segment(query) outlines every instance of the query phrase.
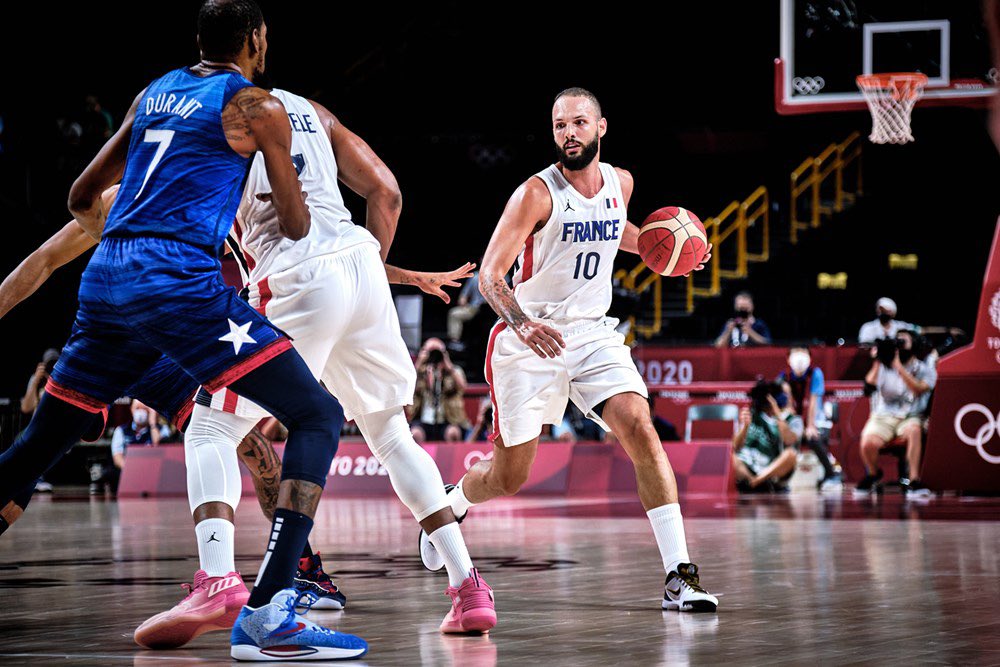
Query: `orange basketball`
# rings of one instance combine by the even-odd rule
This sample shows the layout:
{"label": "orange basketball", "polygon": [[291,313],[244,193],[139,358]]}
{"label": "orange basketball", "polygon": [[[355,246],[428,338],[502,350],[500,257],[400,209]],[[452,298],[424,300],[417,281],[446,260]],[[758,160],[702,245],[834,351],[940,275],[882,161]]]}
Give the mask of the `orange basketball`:
{"label": "orange basketball", "polygon": [[645,264],[652,270],[662,275],[674,277],[690,273],[702,260],[707,252],[708,244],[706,230],[697,216],[684,208],[669,206],[655,211],[646,218],[641,227],[638,239],[638,247],[639,253]]}

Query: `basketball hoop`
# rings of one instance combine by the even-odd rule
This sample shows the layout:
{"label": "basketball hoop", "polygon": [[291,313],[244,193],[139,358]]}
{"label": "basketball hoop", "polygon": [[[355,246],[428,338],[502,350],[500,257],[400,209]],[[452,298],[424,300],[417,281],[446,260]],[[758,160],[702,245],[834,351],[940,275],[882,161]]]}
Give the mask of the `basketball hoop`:
{"label": "basketball hoop", "polygon": [[925,75],[920,73],[885,73],[856,76],[856,82],[865,99],[871,112],[873,123],[872,131],[869,137],[871,142],[879,144],[891,143],[896,144],[903,144],[914,140],[910,126],[911,113],[914,105],[921,96],[929,78]]}

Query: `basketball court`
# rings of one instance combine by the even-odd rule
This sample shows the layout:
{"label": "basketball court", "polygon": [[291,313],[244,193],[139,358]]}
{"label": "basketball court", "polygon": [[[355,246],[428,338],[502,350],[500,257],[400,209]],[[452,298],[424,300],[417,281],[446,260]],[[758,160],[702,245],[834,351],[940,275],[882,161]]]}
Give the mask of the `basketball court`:
{"label": "basketball court", "polygon": [[[474,559],[495,590],[501,622],[488,636],[443,636],[436,629],[446,609],[446,577],[423,570],[415,553],[417,532],[407,511],[395,500],[340,499],[321,504],[313,539],[349,601],[344,612],[310,612],[314,620],[367,638],[372,648],[363,661],[343,664],[491,667],[495,665],[606,665],[626,658],[636,665],[788,664],[995,664],[1000,662],[1000,620],[994,612],[1000,595],[1000,500],[948,498],[913,503],[896,494],[864,500],[797,494],[772,498],[685,497],[685,520],[692,556],[703,563],[703,582],[724,594],[717,614],[681,614],[659,610],[661,579],[658,555],[644,513],[633,497],[558,498],[532,497],[491,503],[477,509],[462,526]],[[0,587],[5,604],[20,611],[7,619],[0,643],[0,660],[5,665],[229,665],[227,633],[208,633],[179,651],[146,651],[133,644],[130,631],[146,617],[176,602],[180,583],[198,566],[186,500],[94,500],[57,497],[31,505],[34,516],[0,542]],[[248,497],[237,514],[237,566],[251,579],[268,526]]]}
{"label": "basketball court", "polygon": [[[650,521],[638,499],[634,470],[622,447],[588,438],[542,443],[521,494],[476,505],[460,526],[475,565],[494,590],[498,624],[486,634],[446,635],[438,629],[450,606],[447,574],[422,567],[414,516],[393,496],[386,467],[357,436],[345,438],[330,469],[309,541],[348,600],[345,611],[309,611],[308,620],[367,640],[369,653],[344,665],[456,667],[627,665],[1000,665],[1000,240],[995,155],[988,131],[1000,132],[1000,115],[988,116],[1000,80],[980,2],[969,0],[770,0],[768,13],[742,6],[729,21],[759,21],[757,38],[727,24],[718,45],[679,36],[684,56],[662,55],[656,21],[642,27],[646,60],[664,57],[642,75],[646,82],[667,71],[686,95],[666,119],[661,144],[643,139],[648,99],[620,114],[623,144],[647,161],[634,166],[642,202],[627,219],[644,225],[638,255],[615,263],[615,286],[651,312],[631,319],[628,343],[656,414],[679,427],[680,441],[662,443],[674,469],[690,555],[706,588],[720,597],[716,614],[663,611],[664,573]],[[228,631],[206,633],[178,650],[146,650],[131,634],[142,621],[177,604],[200,562],[188,503],[182,443],[130,450],[117,499],[90,494],[79,478],[33,499],[24,517],[0,538],[0,665],[234,665]],[[481,258],[489,232],[465,227],[483,211],[437,206],[432,194],[451,172],[470,203],[509,188],[507,167],[537,160],[551,80],[528,81],[516,107],[539,106],[542,124],[493,135],[446,128],[390,136],[364,127],[373,144],[404,165],[407,212],[414,220],[440,217],[452,227],[403,231],[392,253],[445,263],[457,252]],[[907,471],[905,436],[878,454],[889,473],[865,495],[851,491],[871,474],[860,444],[875,386],[863,380],[877,355],[842,334],[844,322],[872,318],[855,306],[889,293],[942,319],[923,323],[951,335],[957,318],[969,334],[935,358],[934,399],[922,414],[922,477]],[[789,348],[806,345],[826,374],[827,443],[837,482],[831,490],[814,454],[800,450],[794,472],[774,494],[739,494],[732,446],[755,380],[790,370]],[[407,99],[417,77],[407,66],[406,27],[390,33],[399,51],[378,47],[337,70],[342,79],[318,95],[364,98],[381,85]],[[762,303],[784,306],[766,315],[773,328],[796,331],[773,344],[713,345],[716,318],[730,318],[728,299],[751,286]],[[236,567],[251,587],[273,532],[257,505],[250,473],[242,468],[242,500],[236,513]],[[494,454],[487,442],[422,442],[447,483]],[[670,188],[695,198],[714,188],[717,172],[722,214],[696,217]],[[490,389],[480,377],[462,381],[466,414],[474,421]],[[637,95],[630,81],[609,84],[619,65],[606,63],[583,85],[606,84],[618,99]],[[408,344],[434,334],[414,289],[408,304],[420,316],[405,324]],[[771,51],[739,70],[740,39],[769,40]],[[685,170],[663,147],[690,159],[691,174],[712,174],[696,187],[673,178]],[[77,445],[63,469],[93,467],[96,449]],[[420,24],[439,44],[463,34],[456,24]],[[466,370],[482,368],[484,347],[456,346]],[[709,242],[714,242],[715,266],[687,280]],[[17,313],[0,330],[35,335],[30,319]],[[579,253],[575,271],[593,279],[598,263]],[[388,125],[391,104],[381,98],[371,126]],[[306,20],[275,8],[278,28]],[[456,102],[428,94],[425,113]],[[238,288],[243,285],[231,258],[222,273]],[[705,24],[715,9],[699,7],[690,14]],[[681,261],[683,238],[699,242]],[[531,245],[529,235],[523,271],[532,272]],[[350,9],[361,26],[371,9]],[[471,55],[465,82],[480,74]],[[322,39],[303,25],[311,49]],[[546,26],[522,39],[541,43]],[[311,50],[300,62],[324,62]],[[613,221],[593,221],[595,235]]]}

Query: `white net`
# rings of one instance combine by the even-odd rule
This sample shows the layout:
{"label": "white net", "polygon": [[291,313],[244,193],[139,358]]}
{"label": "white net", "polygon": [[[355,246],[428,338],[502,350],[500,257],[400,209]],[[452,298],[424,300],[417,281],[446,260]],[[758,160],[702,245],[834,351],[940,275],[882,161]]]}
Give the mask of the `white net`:
{"label": "white net", "polygon": [[872,131],[869,137],[871,142],[879,144],[903,144],[914,140],[911,130],[911,113],[914,106],[919,99],[928,80],[925,75],[917,73],[886,74],[864,75],[857,77],[857,84],[863,95],[871,112],[873,123]]}

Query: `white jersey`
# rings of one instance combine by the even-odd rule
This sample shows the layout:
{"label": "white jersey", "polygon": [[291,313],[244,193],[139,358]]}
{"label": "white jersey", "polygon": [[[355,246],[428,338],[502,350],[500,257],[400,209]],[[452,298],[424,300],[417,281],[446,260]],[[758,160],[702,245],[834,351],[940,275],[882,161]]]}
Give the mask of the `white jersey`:
{"label": "white jersey", "polygon": [[519,304],[528,316],[561,324],[594,321],[604,318],[611,303],[613,266],[627,221],[626,206],[617,172],[610,164],[599,163],[604,185],[593,198],[583,197],[565,178],[558,166],[552,165],[535,175],[546,184],[552,199],[552,213],[542,228],[528,238],[517,260],[513,279],[514,293]]}
{"label": "white jersey", "polygon": [[284,271],[312,258],[339,252],[363,243],[379,243],[364,227],[353,224],[349,211],[344,204],[338,182],[338,169],[329,136],[321,124],[315,109],[307,99],[275,88],[270,93],[281,100],[288,114],[292,129],[291,155],[310,211],[311,227],[307,236],[295,242],[281,235],[275,208],[271,203],[259,201],[255,195],[271,192],[262,155],[258,153],[252,163],[234,225],[228,241],[237,259],[246,284],[256,284],[265,277]]}

